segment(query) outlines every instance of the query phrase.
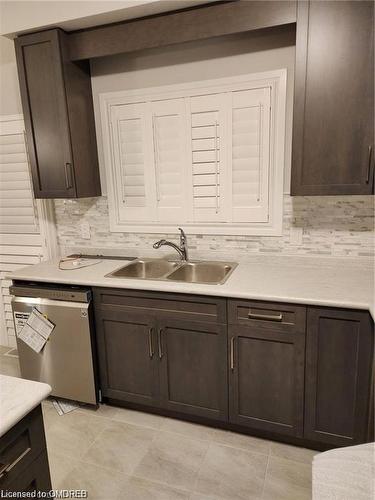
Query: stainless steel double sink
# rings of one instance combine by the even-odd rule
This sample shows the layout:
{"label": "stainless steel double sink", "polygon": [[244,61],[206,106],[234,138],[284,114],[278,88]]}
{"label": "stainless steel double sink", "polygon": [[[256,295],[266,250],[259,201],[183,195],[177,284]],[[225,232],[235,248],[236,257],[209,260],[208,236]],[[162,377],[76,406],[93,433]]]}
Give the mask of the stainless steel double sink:
{"label": "stainless steel double sink", "polygon": [[117,278],[127,278],[151,280],[164,280],[189,283],[212,284],[223,284],[229,277],[238,264],[233,262],[209,261],[173,261],[162,259],[140,258],[106,275],[106,277]]}

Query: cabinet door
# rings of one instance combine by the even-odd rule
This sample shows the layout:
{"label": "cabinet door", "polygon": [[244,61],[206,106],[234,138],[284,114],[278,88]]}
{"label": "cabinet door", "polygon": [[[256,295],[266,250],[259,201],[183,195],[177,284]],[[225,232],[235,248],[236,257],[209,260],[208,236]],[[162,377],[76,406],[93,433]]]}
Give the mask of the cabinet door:
{"label": "cabinet door", "polygon": [[59,34],[57,30],[52,30],[44,32],[17,38],[15,43],[24,117],[27,135],[28,151],[35,194],[36,198],[49,197],[75,197],[75,181],[72,168],[73,162],[70,139],[68,112],[66,100],[64,79],[60,48]]}
{"label": "cabinet door", "polygon": [[159,356],[160,360],[161,404],[164,408],[178,412],[220,420],[227,420],[227,366],[226,343],[226,326],[206,323],[196,323],[188,321],[166,320],[158,324]]}
{"label": "cabinet door", "polygon": [[295,93],[293,131],[292,179],[291,189],[292,195],[316,195],[371,194],[373,189],[374,85],[374,43],[373,39],[374,7],[372,1],[323,1],[300,1],[298,5],[296,54]]}
{"label": "cabinet door", "polygon": [[95,309],[100,377],[100,384],[103,396],[115,399],[146,405],[156,406],[158,402],[158,361],[156,349],[156,341],[154,324],[153,320],[144,315]]}
{"label": "cabinet door", "polygon": [[309,439],[324,442],[335,446],[359,444],[366,441],[371,389],[371,369],[373,357],[373,334],[370,317],[368,312],[323,308],[309,308],[307,324],[306,369],[306,392],[304,436]]}
{"label": "cabinet door", "polygon": [[258,327],[250,327],[230,325],[228,333],[229,351],[229,409],[231,422],[253,428],[287,435],[302,436],[303,427],[304,356],[305,338],[304,330],[292,333]]}

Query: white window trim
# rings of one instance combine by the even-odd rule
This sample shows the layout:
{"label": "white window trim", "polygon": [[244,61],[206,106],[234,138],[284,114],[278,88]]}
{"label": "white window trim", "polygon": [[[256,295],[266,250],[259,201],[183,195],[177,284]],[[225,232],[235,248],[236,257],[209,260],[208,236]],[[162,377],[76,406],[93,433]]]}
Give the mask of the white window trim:
{"label": "white window trim", "polygon": [[[167,233],[175,230],[176,224],[183,224],[187,234],[249,235],[266,236],[282,236],[284,167],[285,161],[285,130],[287,69],[280,69],[271,71],[241,75],[240,76],[165,86],[103,93],[99,95],[105,170],[107,178],[110,227],[111,232],[118,232],[133,233],[137,232],[152,233]],[[112,168],[112,161],[110,126],[111,106],[137,102],[142,102],[146,99],[159,100],[197,96],[203,93],[220,93],[233,90],[234,85],[236,90],[244,90],[266,86],[271,84],[272,90],[271,137],[273,145],[269,171],[273,192],[269,194],[269,221],[265,223],[206,223],[190,223],[183,221],[167,224],[151,224],[136,222],[126,222],[119,220],[117,208],[117,200],[114,175]]]}

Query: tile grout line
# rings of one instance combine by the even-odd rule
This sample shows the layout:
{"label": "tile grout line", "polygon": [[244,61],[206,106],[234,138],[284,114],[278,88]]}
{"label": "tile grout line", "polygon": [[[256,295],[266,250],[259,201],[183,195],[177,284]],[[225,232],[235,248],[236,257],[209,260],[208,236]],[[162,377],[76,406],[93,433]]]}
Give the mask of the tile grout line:
{"label": "tile grout line", "polygon": [[268,455],[266,466],[265,470],[263,483],[262,490],[260,497],[262,499],[264,494],[267,477],[267,476],[269,465],[270,460],[271,456],[271,449]]}

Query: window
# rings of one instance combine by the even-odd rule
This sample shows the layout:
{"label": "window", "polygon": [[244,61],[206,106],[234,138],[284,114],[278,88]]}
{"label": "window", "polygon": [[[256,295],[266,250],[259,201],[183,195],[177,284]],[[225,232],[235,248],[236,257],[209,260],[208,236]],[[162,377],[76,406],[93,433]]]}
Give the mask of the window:
{"label": "window", "polygon": [[274,235],[281,234],[282,216],[286,82],[286,69],[272,72],[140,90],[108,93],[100,95],[106,173],[107,177],[111,230],[125,232],[167,232],[182,224],[189,233]]}

